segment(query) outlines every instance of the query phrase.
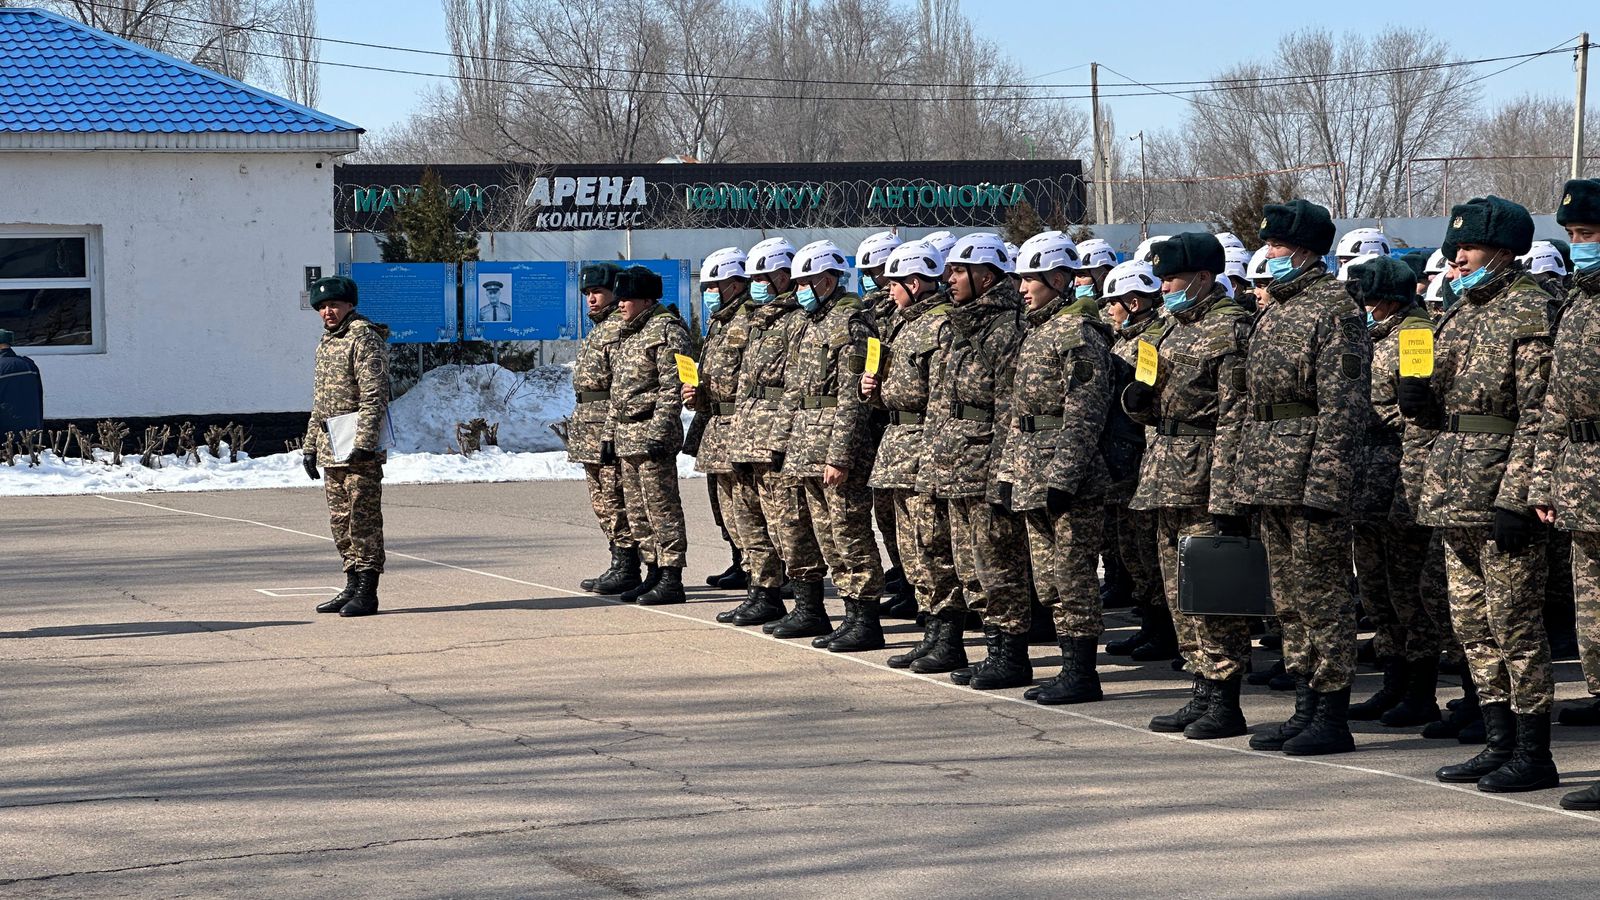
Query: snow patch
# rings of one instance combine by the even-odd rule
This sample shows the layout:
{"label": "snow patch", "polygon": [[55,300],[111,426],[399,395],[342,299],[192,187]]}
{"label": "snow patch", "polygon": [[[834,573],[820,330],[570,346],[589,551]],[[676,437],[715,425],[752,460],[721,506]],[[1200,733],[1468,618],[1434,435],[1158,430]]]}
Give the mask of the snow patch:
{"label": "snow patch", "polygon": [[394,449],[403,453],[442,453],[457,444],[455,425],[481,417],[491,424],[499,423],[499,446],[510,453],[564,450],[562,442],[550,427],[571,416],[574,409],[571,366],[543,366],[520,374],[494,364],[442,366],[426,372],[416,386],[391,404],[390,415],[394,432]]}

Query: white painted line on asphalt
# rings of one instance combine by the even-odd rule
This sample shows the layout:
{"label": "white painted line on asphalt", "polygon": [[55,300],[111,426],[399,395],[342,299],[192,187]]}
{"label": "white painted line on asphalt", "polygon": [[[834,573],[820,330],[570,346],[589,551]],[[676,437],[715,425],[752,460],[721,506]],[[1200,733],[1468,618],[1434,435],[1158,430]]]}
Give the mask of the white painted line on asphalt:
{"label": "white painted line on asphalt", "polygon": [[[1534,811],[1598,823],[1600,816],[1533,803],[1502,794],[1485,793],[1470,785],[1458,785],[1389,771],[1319,759],[1252,750],[1211,741],[1191,741],[1178,734],[1167,734],[1079,712],[1062,706],[1044,706],[1017,696],[977,691],[942,678],[892,668],[853,654],[839,654],[811,646],[809,640],[792,641],[775,638],[756,628],[734,626],[679,613],[661,607],[639,606],[606,597],[390,551],[387,555],[575,597],[590,597],[607,603],[729,631],[805,652],[820,653],[834,660],[846,661],[885,673],[952,690],[969,699],[1010,702],[1038,712],[1051,713],[1151,737],[1168,739],[1195,749],[1225,752],[1257,760],[1316,766],[1404,781],[1423,787],[1516,806]],[[331,537],[240,518],[217,515],[95,494],[99,499],[199,517],[251,525],[332,543]]]}
{"label": "white painted line on asphalt", "polygon": [[274,598],[284,598],[319,595],[328,591],[337,591],[342,588],[336,586],[304,586],[296,587],[255,588],[255,592]]}

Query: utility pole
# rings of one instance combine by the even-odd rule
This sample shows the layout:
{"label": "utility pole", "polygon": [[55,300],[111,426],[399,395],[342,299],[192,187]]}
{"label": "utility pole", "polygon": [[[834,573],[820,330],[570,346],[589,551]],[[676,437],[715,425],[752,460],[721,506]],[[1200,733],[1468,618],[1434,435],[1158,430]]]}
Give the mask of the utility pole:
{"label": "utility pole", "polygon": [[1580,42],[1577,52],[1577,65],[1576,103],[1574,117],[1574,129],[1570,175],[1571,179],[1583,178],[1586,87],[1588,60],[1589,33],[1585,32],[1580,35]]}
{"label": "utility pole", "polygon": [[1141,241],[1148,238],[1148,230],[1149,208],[1147,200],[1147,180],[1144,136],[1142,130],[1128,139],[1132,140],[1137,139],[1140,145],[1140,173]]}
{"label": "utility pole", "polygon": [[1106,183],[1101,125],[1098,86],[1098,63],[1090,63],[1091,73],[1092,139],[1093,146],[1092,175],[1095,185],[1095,203],[1098,222],[1104,224],[1110,222],[1109,203],[1109,187]]}

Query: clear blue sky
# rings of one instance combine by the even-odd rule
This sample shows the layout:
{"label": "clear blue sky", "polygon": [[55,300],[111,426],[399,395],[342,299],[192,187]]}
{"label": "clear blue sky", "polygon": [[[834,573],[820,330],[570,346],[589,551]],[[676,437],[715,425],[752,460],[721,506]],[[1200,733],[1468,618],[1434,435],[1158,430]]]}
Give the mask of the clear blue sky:
{"label": "clear blue sky", "polygon": [[[1230,63],[1269,56],[1281,34],[1307,27],[1350,29],[1354,16],[1370,12],[1369,27],[1427,25],[1457,48],[1462,58],[1479,58],[1545,50],[1589,29],[1592,40],[1600,40],[1600,6],[1591,1],[1516,5],[1464,0],[1451,6],[1403,0],[1373,4],[1248,2],[1184,4],[1184,14],[1172,15],[1178,4],[1126,0],[1091,4],[1044,0],[962,0],[962,5],[983,35],[1007,47],[1024,70],[1044,83],[1087,83],[1089,61],[1097,61],[1143,81],[1199,80]],[[322,36],[437,50],[447,50],[438,0],[323,0],[318,5]],[[376,133],[404,119],[434,79],[323,66],[321,108]],[[1540,58],[1479,84],[1488,105],[1529,92],[1571,97],[1575,83],[1570,53]],[[1108,99],[1121,134],[1162,127],[1180,120],[1189,104],[1175,97]],[[322,60],[447,73],[447,59],[324,44]],[[1600,95],[1600,77],[1591,77],[1590,99]],[[1102,69],[1102,89],[1119,78]],[[1477,67],[1480,75],[1506,64]]]}

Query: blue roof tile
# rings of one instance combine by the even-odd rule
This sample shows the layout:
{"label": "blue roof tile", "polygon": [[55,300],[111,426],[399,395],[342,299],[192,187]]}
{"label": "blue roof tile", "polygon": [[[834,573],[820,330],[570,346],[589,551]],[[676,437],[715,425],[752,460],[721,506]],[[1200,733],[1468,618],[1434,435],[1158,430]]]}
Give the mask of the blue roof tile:
{"label": "blue roof tile", "polygon": [[40,10],[0,8],[0,132],[119,132],[186,133],[225,132],[255,134],[356,131],[355,126],[188,63],[117,38],[77,22]]}

